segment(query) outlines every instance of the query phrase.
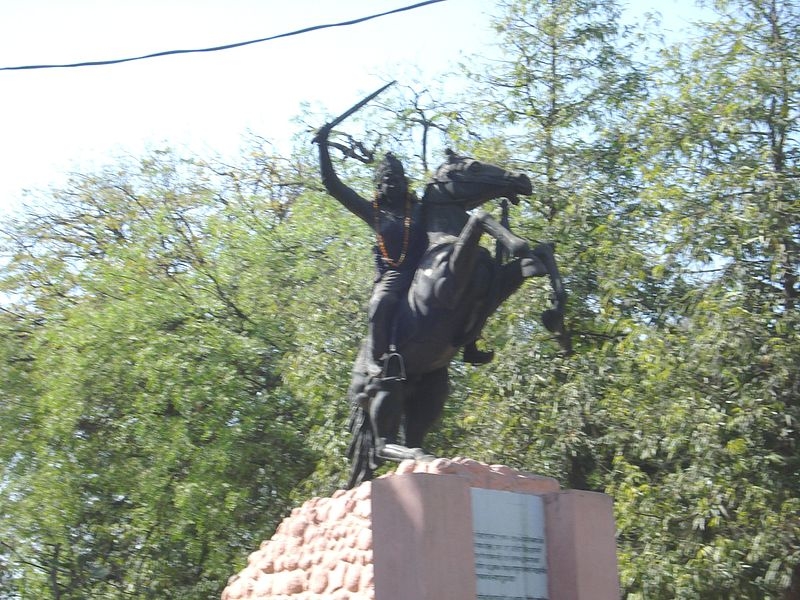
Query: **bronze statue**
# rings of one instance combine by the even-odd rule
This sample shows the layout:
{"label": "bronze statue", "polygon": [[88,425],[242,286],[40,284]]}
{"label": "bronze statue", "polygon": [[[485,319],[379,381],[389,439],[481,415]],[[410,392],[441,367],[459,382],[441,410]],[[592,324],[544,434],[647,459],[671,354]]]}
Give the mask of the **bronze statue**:
{"label": "bronze statue", "polygon": [[420,259],[427,246],[426,234],[421,222],[419,201],[409,188],[402,164],[391,154],[387,154],[377,170],[375,181],[376,187],[372,201],[366,200],[340,180],[334,171],[327,145],[327,134],[323,131],[318,135],[322,180],[329,193],[373,229],[376,237],[374,256],[377,273],[369,306],[369,370],[373,376],[378,376],[386,363],[390,345],[390,320],[401,294],[407,291]]}
{"label": "bronze statue", "polygon": [[[531,195],[532,187],[529,177],[447,151],[449,157],[426,186],[421,202],[409,190],[402,167],[391,154],[379,170],[374,202],[366,201],[335,177],[327,146],[329,132],[343,117],[322,128],[313,140],[318,143],[323,181],[329,193],[376,230],[378,271],[383,269],[374,290],[370,308],[370,329],[354,366],[350,388],[352,440],[347,454],[353,464],[349,488],[371,478],[374,470],[383,460],[432,459],[422,448],[424,437],[441,413],[448,394],[448,365],[460,349],[466,349],[465,358],[485,363],[488,354],[478,352],[474,345],[488,317],[529,277],[550,276],[555,305],[542,314],[544,326],[555,334],[566,350],[570,343],[562,321],[566,297],[550,243],[531,247],[478,206],[497,197],[518,202],[518,195]],[[478,243],[484,232],[496,239],[512,259],[501,265]],[[384,284],[383,277],[389,272],[393,273]]]}

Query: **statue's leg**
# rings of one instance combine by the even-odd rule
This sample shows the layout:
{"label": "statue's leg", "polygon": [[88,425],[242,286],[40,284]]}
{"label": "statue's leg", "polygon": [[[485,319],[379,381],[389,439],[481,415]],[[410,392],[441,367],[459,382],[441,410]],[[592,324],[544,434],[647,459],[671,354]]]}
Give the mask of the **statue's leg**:
{"label": "statue's leg", "polygon": [[377,390],[369,401],[369,413],[373,429],[373,434],[375,441],[375,452],[378,457],[391,460],[404,460],[404,456],[395,456],[396,452],[391,451],[397,446],[399,433],[404,411],[403,402],[403,390],[404,382],[397,380],[388,380],[379,382]]}
{"label": "statue's leg", "polygon": [[482,365],[490,363],[494,359],[495,351],[487,350],[489,351],[480,350],[477,345],[477,337],[476,339],[468,342],[464,345],[462,353],[463,361],[470,364],[477,365]]}
{"label": "statue's leg", "polygon": [[443,367],[423,376],[415,386],[414,393],[410,395],[406,405],[405,436],[407,445],[412,448],[422,448],[425,436],[440,417],[447,398],[449,394],[449,388],[448,367]]}
{"label": "statue's leg", "polygon": [[384,356],[388,352],[391,341],[390,327],[399,299],[399,295],[407,289],[413,274],[412,273],[391,270],[384,273],[374,287],[369,306],[369,325],[370,357],[374,365],[380,364]]}

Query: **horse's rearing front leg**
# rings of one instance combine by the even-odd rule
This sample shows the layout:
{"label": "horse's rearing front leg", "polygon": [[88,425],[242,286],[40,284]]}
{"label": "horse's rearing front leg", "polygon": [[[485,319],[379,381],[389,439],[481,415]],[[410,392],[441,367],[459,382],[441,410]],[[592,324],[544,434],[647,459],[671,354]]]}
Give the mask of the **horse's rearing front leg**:
{"label": "horse's rearing front leg", "polygon": [[518,257],[526,255],[530,249],[527,241],[513,233],[487,212],[482,210],[475,210],[474,215],[480,222],[482,229],[493,238],[501,243],[511,256]]}
{"label": "horse's rearing front leg", "polygon": [[544,266],[550,278],[553,294],[553,307],[542,312],[542,322],[549,331],[555,334],[559,343],[567,353],[571,353],[571,337],[564,324],[564,316],[566,308],[566,294],[555,258],[553,244],[545,243],[536,246],[530,253]]}
{"label": "horse's rearing front leg", "polygon": [[[531,249],[525,240],[514,234],[485,211],[477,210],[473,215],[479,220],[484,231],[500,242],[512,256],[519,258],[519,272],[524,278],[548,275],[553,289],[553,306],[542,314],[542,322],[548,330],[557,335],[561,344],[565,349],[569,350],[569,336],[565,329],[563,319],[566,307],[566,294],[554,255],[554,245],[549,243],[542,243]],[[512,278],[509,290],[515,289],[518,284]]]}
{"label": "horse's rearing front leg", "polygon": [[566,294],[556,261],[555,262],[554,245],[551,243],[543,243],[537,245],[531,252],[542,264],[550,278],[551,284],[553,291],[553,309],[558,311],[563,314],[566,307]]}
{"label": "horse's rearing front leg", "polygon": [[440,302],[447,306],[453,306],[460,300],[461,296],[469,284],[479,251],[479,243],[483,230],[479,219],[475,216],[471,215],[461,231],[453,246],[448,259],[448,273],[437,281],[435,295]]}

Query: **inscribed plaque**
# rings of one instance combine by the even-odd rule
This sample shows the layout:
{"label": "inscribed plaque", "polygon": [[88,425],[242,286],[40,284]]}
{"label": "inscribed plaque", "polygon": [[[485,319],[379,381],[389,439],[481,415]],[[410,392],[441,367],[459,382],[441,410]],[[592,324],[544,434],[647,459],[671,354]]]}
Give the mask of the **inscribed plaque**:
{"label": "inscribed plaque", "polygon": [[545,534],[544,502],[540,496],[477,488],[471,488],[474,547],[478,600],[548,600],[547,562]]}

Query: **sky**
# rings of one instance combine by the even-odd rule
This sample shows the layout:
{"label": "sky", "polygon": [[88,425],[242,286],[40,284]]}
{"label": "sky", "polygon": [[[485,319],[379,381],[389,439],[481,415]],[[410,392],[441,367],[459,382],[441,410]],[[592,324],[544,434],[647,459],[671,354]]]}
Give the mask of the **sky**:
{"label": "sky", "polygon": [[[390,79],[407,77],[441,79],[442,75],[473,56],[490,53],[495,37],[487,18],[495,3],[485,0],[447,0],[346,27],[336,27],[218,52],[171,56],[108,66],[0,72],[0,219],[21,206],[27,189],[35,194],[64,182],[69,172],[91,172],[124,156],[140,156],[154,148],[170,147],[182,154],[204,156],[236,154],[248,131],[282,144],[300,127],[292,122],[304,103],[329,114],[337,114]],[[203,48],[262,38],[308,27],[351,20],[416,4],[416,0],[0,0],[0,67],[91,61],[137,56],[166,50]],[[638,12],[657,5],[669,26],[679,28],[685,21],[685,0],[632,0]]]}

